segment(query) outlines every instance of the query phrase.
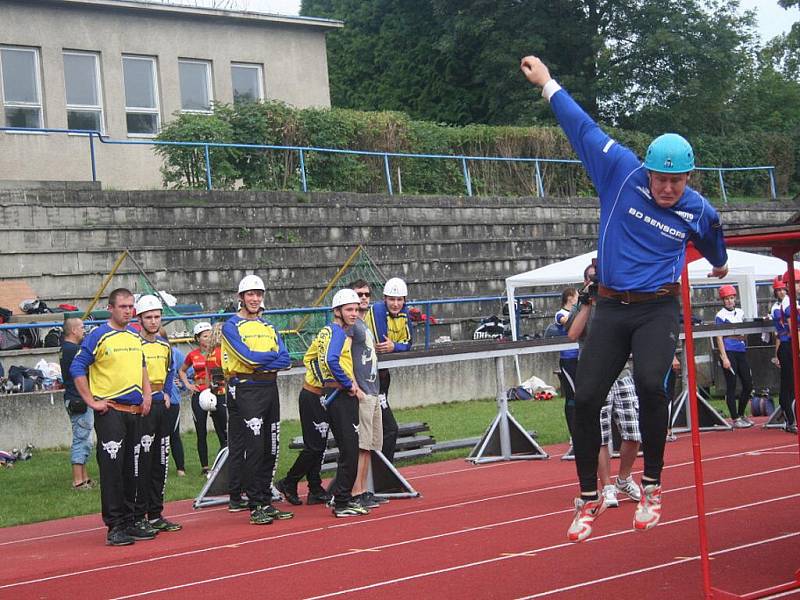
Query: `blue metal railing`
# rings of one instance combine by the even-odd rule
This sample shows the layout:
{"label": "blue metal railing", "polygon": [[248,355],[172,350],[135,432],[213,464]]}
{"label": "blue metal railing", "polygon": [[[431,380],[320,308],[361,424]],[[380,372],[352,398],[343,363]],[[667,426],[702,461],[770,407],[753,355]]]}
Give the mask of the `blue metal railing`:
{"label": "blue metal railing", "polygon": [[[308,146],[295,146],[256,144],[245,144],[214,142],[194,142],[151,140],[115,140],[94,130],[77,130],[73,129],[0,127],[0,131],[24,133],[53,133],[83,135],[88,137],[92,176],[92,181],[97,181],[97,172],[94,137],[104,144],[117,145],[178,146],[202,148],[204,153],[206,189],[213,190],[213,176],[210,155],[210,148],[221,148],[263,150],[276,150],[298,153],[301,185],[303,193],[309,191],[305,154],[309,152],[362,156],[370,156],[382,158],[384,175],[388,194],[393,196],[394,192],[391,174],[390,159],[399,158],[455,160],[460,162],[466,195],[473,196],[472,180],[469,169],[469,162],[501,162],[532,163],[534,167],[534,180],[537,197],[545,197],[544,184],[541,168],[541,164],[580,164],[580,160],[520,157],[476,156],[443,154],[423,154],[328,148]],[[723,175],[725,172],[756,171],[766,170],[769,177],[771,199],[777,199],[774,166],[750,166],[748,167],[695,167],[699,171],[709,171],[718,173],[721,196],[725,204],[729,201]]]}

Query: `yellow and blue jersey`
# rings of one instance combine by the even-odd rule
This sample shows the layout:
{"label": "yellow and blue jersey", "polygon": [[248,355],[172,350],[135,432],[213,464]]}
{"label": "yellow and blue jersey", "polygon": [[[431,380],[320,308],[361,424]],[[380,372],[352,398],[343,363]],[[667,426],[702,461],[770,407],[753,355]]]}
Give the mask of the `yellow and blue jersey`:
{"label": "yellow and blue jersey", "polygon": [[249,320],[235,315],[226,321],[222,329],[222,369],[227,380],[238,374],[265,373],[272,372],[289,367],[291,363],[289,354],[277,329],[263,318]]}
{"label": "yellow and blue jersey", "polygon": [[148,375],[151,386],[162,388],[158,391],[152,391],[152,401],[163,401],[165,396],[171,394],[174,383],[174,372],[172,364],[172,350],[167,340],[160,336],[156,336],[156,339],[152,342],[142,338],[142,347],[145,358]]}
{"label": "yellow and blue jersey", "polygon": [[86,336],[70,368],[70,373],[74,379],[86,375],[92,395],[96,398],[104,400],[113,400],[125,404],[138,405],[142,403],[143,368],[145,361],[141,337],[132,329],[116,330],[107,323],[98,327]]}
{"label": "yellow and blue jersey", "polygon": [[303,359],[306,370],[305,382],[315,387],[323,387],[327,384],[337,383],[347,390],[351,389],[355,379],[354,375],[351,348],[352,340],[341,326],[335,323],[331,323],[321,329],[310,345]]}
{"label": "yellow and blue jersey", "polygon": [[411,325],[406,305],[401,309],[397,316],[392,316],[389,312],[385,302],[381,301],[374,304],[369,310],[365,318],[366,323],[373,335],[376,342],[383,342],[387,336],[394,344],[394,352],[403,352],[411,349],[413,338]]}

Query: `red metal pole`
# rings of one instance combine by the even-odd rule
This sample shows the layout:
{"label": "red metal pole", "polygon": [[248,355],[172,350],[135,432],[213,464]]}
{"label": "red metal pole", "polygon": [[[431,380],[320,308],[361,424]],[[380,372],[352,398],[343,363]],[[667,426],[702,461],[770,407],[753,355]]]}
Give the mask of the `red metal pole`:
{"label": "red metal pole", "polygon": [[690,257],[687,251],[687,261],[684,267],[681,281],[685,342],[685,353],[687,373],[688,399],[691,423],[691,434],[694,468],[701,565],[704,594],[705,599],[712,599],[710,566],[704,492],[704,482],[701,453],[697,396],[695,358],[692,321],[692,313],[688,267]]}

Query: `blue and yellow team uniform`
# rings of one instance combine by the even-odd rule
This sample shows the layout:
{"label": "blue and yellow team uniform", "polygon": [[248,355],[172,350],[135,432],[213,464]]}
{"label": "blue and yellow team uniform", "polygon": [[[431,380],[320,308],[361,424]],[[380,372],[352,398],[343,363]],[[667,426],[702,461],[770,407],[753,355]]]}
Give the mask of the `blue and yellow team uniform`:
{"label": "blue and yellow team uniform", "polygon": [[247,379],[243,375],[275,372],[290,366],[291,359],[276,328],[263,318],[248,320],[234,314],[224,325],[222,331],[222,366],[225,378],[233,380],[234,385],[241,379]]}
{"label": "blue and yellow team uniform", "polygon": [[385,302],[381,301],[374,304],[369,310],[365,318],[365,322],[370,329],[377,343],[384,342],[386,337],[394,343],[394,352],[403,352],[411,349],[413,338],[412,330],[407,308],[403,307],[396,317],[390,314]]}
{"label": "blue and yellow team uniform", "polygon": [[114,401],[116,405],[105,412],[95,414],[95,429],[98,439],[96,450],[101,486],[101,507],[103,520],[110,532],[116,530],[125,530],[133,525],[138,483],[136,449],[140,445],[142,417],[138,414],[133,414],[143,402],[142,386],[143,382],[145,359],[140,335],[129,328],[118,330],[105,323],[94,330],[85,337],[69,371],[73,378],[87,377],[90,391],[95,399]]}
{"label": "blue and yellow team uniform", "polygon": [[164,400],[171,397],[175,374],[173,367],[172,350],[167,339],[157,335],[154,340],[150,341],[142,337],[142,344],[151,390],[152,403],[150,413],[142,418],[140,442],[135,451],[138,463],[137,492],[134,514],[135,522],[145,519],[154,521],[162,518],[168,462],[170,450],[170,424],[168,412]]}
{"label": "blue and yellow team uniform", "polygon": [[136,332],[130,329],[116,330],[106,323],[98,327],[85,337],[70,369],[70,373],[73,378],[87,376],[91,393],[95,398],[103,400],[113,400],[122,404],[138,405],[142,403],[142,384],[144,360],[142,340]]}
{"label": "blue and yellow team uniform", "polygon": [[277,371],[291,366],[291,358],[277,329],[263,318],[245,319],[235,314],[224,323],[222,330],[221,356],[223,373],[227,381],[229,491],[232,502],[240,502],[242,489],[247,493],[249,506],[252,510],[271,503],[271,488],[276,466],[279,441],[280,405],[277,384]]}
{"label": "blue and yellow team uniform", "polygon": [[154,402],[163,401],[166,396],[171,398],[175,377],[172,358],[172,350],[167,340],[157,335],[155,340],[151,342],[142,337],[142,346],[152,393],[151,395]]}
{"label": "blue and yellow team uniform", "polygon": [[355,379],[351,349],[351,339],[340,325],[333,323],[322,328],[310,345],[304,356],[303,361],[306,368],[305,383],[318,389],[327,386],[340,386],[347,390],[351,389]]}

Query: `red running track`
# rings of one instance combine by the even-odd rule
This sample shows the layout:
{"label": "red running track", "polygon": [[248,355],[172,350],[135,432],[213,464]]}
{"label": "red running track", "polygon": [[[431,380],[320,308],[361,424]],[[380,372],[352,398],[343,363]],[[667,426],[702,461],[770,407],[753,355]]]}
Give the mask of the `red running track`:
{"label": "red running track", "polygon": [[[0,530],[0,598],[219,598],[227,596],[298,598],[534,598],[663,597],[702,598],[690,440],[687,434],[667,447],[663,521],[649,533],[632,530],[633,502],[624,502],[600,516],[593,536],[583,544],[568,544],[565,533],[572,516],[571,500],[576,491],[574,464],[558,460],[564,446],[547,450],[555,457],[547,461],[519,461],[476,466],[458,460],[404,468],[403,473],[423,495],[421,499],[395,500],[360,519],[334,519],[324,506],[297,507],[295,519],[258,527],[249,525],[246,513],[228,514],[223,507],[193,511],[188,501],[169,504],[165,514],[185,525],[181,532],[160,534],[156,540],[114,549],[104,545],[105,530],[98,515],[62,520]],[[796,439],[780,431],[757,429],[702,433],[713,583],[727,591],[743,595],[787,583],[800,566],[800,467]]]}

